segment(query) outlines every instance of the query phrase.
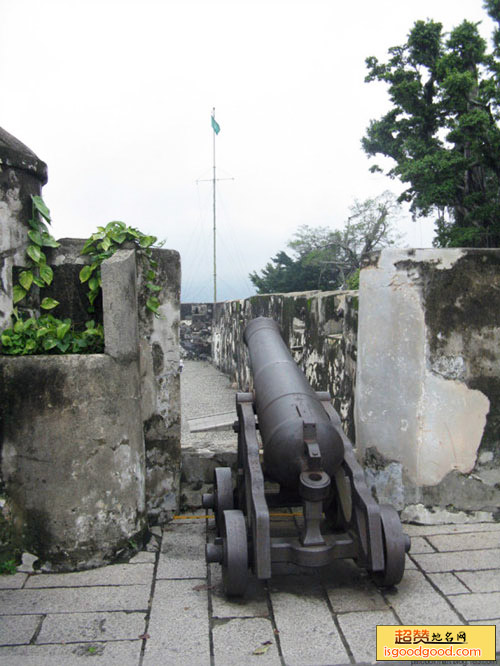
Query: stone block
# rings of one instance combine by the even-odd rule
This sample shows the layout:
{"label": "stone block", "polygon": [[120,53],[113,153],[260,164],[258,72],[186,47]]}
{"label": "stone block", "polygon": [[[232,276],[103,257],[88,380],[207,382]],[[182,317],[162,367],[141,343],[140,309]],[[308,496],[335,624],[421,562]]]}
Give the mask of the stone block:
{"label": "stone block", "polygon": [[388,602],[401,620],[402,624],[408,625],[455,624],[462,624],[461,619],[450,607],[444,598],[437,592],[433,588],[420,571],[414,570],[406,572],[402,580],[394,591],[387,590],[386,597]]}
{"label": "stone block", "polygon": [[475,593],[455,595],[449,599],[454,607],[468,620],[500,620],[500,592],[491,592],[487,593]]}
{"label": "stone block", "polygon": [[413,556],[419,565],[427,572],[466,571],[500,568],[500,549],[492,549],[488,550],[482,550],[459,552],[431,553],[425,554],[417,554]]}
{"label": "stone block", "polygon": [[28,576],[24,573],[17,573],[13,575],[0,575],[0,589],[15,589],[22,588]]}
{"label": "stone block", "polygon": [[150,563],[144,563],[142,564],[118,564],[91,570],[72,573],[60,574],[41,574],[30,577],[24,589],[33,588],[78,587],[86,586],[115,585],[151,585],[154,568],[154,564]]}
{"label": "stone block", "polygon": [[308,664],[317,666],[335,663],[348,663],[348,657],[328,606],[323,591],[314,576],[281,576],[271,579],[270,594],[276,625],[279,632],[281,649],[286,664],[301,666]]}
{"label": "stone block", "polygon": [[422,537],[416,537],[411,538],[411,554],[422,553],[435,552],[435,548],[432,547],[427,540]]}
{"label": "stone block", "polygon": [[[376,625],[394,625],[399,624],[390,610],[386,611],[374,611],[354,612],[339,614],[338,621],[342,632],[347,642],[356,662],[365,663],[376,663]],[[348,663],[347,659],[342,663]]]}
{"label": "stone block", "polygon": [[440,552],[449,551],[454,551],[477,550],[492,548],[500,548],[500,533],[496,532],[486,532],[478,533],[477,532],[465,534],[441,535],[431,536],[427,538],[433,546]]}
{"label": "stone block", "polygon": [[404,524],[404,531],[411,536],[425,536],[447,534],[464,534],[472,532],[500,532],[500,523],[492,522],[487,522],[479,523],[471,520],[470,524],[440,524],[420,525]]}
{"label": "stone block", "polygon": [[42,613],[46,614],[55,613],[114,611],[147,611],[150,592],[150,587],[146,585],[129,585],[125,586],[106,586],[82,588],[67,588],[4,590],[0,591],[0,606],[7,614],[20,615],[31,613]]}
{"label": "stone block", "polygon": [[43,615],[0,615],[0,646],[8,645],[29,644],[42,619]]}
{"label": "stone block", "polygon": [[169,524],[165,529],[162,544],[162,550],[159,557],[157,573],[157,579],[172,578],[206,578],[207,572],[207,566],[205,560],[205,545],[206,541],[205,530],[205,521],[191,521],[191,524],[185,524],[181,526]]}
{"label": "stone block", "polygon": [[467,572],[465,571],[457,572],[456,575],[472,592],[500,592],[500,569],[491,569],[493,570],[473,571]]}
{"label": "stone block", "polygon": [[267,602],[267,595],[263,582],[259,580],[251,574],[244,597],[240,598],[227,598],[224,594],[222,583],[222,570],[220,565],[216,564],[209,565],[210,571],[210,579],[212,611],[213,618],[255,617],[268,617],[269,613]]}
{"label": "stone block", "polygon": [[459,579],[461,577],[457,574],[449,573],[439,573],[437,574],[429,574],[429,578],[444,595],[468,593],[470,591],[462,583]]}
{"label": "stone block", "polygon": [[[214,658],[216,666],[233,666],[237,664],[244,664],[259,663],[280,666],[282,662],[278,653],[274,632],[270,620],[261,618],[253,618],[241,619],[237,618],[223,623],[215,623],[213,628]],[[254,650],[263,650],[258,654],[254,654]]]}
{"label": "stone block", "polygon": [[139,354],[138,314],[137,299],[137,282],[135,250],[117,250],[111,257],[103,262],[101,268],[103,304],[103,317],[105,333],[105,348],[106,354],[120,361],[129,362],[138,360]]}
{"label": "stone block", "polygon": [[0,663],[5,666],[89,666],[89,658],[92,664],[107,666],[138,666],[142,645],[142,641],[118,641],[106,643],[79,643],[67,645],[50,644],[42,645],[27,645],[12,647],[0,647]]}
{"label": "stone block", "polygon": [[157,580],[148,630],[150,637],[146,643],[143,666],[158,666],[158,664],[168,664],[174,666],[188,666],[192,664],[210,664],[210,658],[208,610],[207,594],[206,590],[194,590],[195,585],[193,580]]}
{"label": "stone block", "polygon": [[145,633],[146,613],[121,612],[103,613],[88,612],[82,613],[66,613],[46,616],[43,622],[41,630],[36,640],[36,644],[57,643],[65,643],[126,640],[137,640]]}

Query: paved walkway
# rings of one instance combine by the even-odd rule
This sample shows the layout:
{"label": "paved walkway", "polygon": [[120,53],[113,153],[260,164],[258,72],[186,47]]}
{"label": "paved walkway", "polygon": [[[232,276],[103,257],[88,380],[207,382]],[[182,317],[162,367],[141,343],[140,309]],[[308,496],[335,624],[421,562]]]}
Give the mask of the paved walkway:
{"label": "paved walkway", "polygon": [[[497,624],[497,650],[500,646],[500,525],[492,523],[406,527],[413,540],[405,577],[397,589],[379,591],[365,573],[346,560],[323,571],[309,571],[290,566],[278,568],[267,585],[252,580],[245,600],[228,602],[222,594],[220,568],[204,562],[204,547],[207,537],[213,539],[213,522],[198,513],[199,519],[175,520],[164,528],[158,552],[141,552],[129,563],[71,574],[19,574],[0,577],[0,665],[5,666],[70,666],[74,664],[95,664],[127,666],[209,666],[265,664],[311,666],[375,662],[375,625],[380,624]],[[278,519],[274,527],[282,533],[298,529],[294,519]],[[208,388],[210,370],[204,369],[203,385]],[[205,399],[215,400],[215,389]],[[212,403],[206,402],[211,412],[215,411]]]}

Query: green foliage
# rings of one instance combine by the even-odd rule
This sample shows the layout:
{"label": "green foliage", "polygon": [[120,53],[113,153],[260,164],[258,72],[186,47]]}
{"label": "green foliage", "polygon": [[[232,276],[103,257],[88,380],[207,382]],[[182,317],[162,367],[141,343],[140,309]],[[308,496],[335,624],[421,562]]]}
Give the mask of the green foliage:
{"label": "green foliage", "polygon": [[[89,312],[94,312],[94,303],[100,291],[102,283],[101,276],[101,265],[103,261],[109,258],[125,243],[131,243],[136,247],[138,254],[146,263],[146,274],[148,281],[146,288],[153,292],[160,292],[161,286],[154,284],[156,263],[152,258],[152,246],[158,241],[155,236],[146,235],[134,228],[126,226],[122,221],[112,221],[104,227],[100,227],[86,242],[82,250],[82,254],[88,254],[91,260],[91,264],[84,266],[80,272],[79,276],[82,283],[88,282],[88,299],[90,304]],[[146,301],[146,307],[159,317],[159,299],[152,294]]]}
{"label": "green foliage", "polygon": [[[389,49],[389,60],[383,64],[373,57],[367,58],[368,74],[365,81],[381,81],[387,84],[392,107],[380,120],[372,120],[362,141],[363,148],[369,156],[381,155],[392,158],[394,165],[386,173],[408,185],[399,200],[409,202],[414,216],[436,215],[437,236],[434,244],[442,246],[496,247],[500,245],[500,214],[498,204],[500,196],[500,39],[498,26],[494,33],[495,50],[488,55],[485,41],[480,35],[476,24],[464,21],[446,37],[439,22],[418,20],[411,30],[406,44]],[[500,26],[500,8],[498,0],[486,0],[485,7],[493,20]],[[375,164],[371,171],[382,171]]]}
{"label": "green foliage", "polygon": [[1,335],[2,353],[8,355],[87,353],[103,353],[104,337],[102,324],[97,324],[93,321],[86,322],[84,331],[75,331],[71,319],[60,320],[49,314],[43,315],[38,318],[31,317],[24,319],[14,308],[13,317],[13,326],[2,331]]}
{"label": "green foliage", "polygon": [[[77,331],[70,319],[61,320],[48,313],[37,317],[24,317],[20,314],[15,307],[12,314],[13,325],[0,333],[1,353],[8,355],[83,353],[102,353],[104,348],[103,326],[91,320],[86,322],[84,330]],[[89,313],[95,312],[94,303],[101,290],[101,263],[110,257],[125,243],[129,242],[145,265],[146,287],[149,293],[145,305],[158,318],[160,302],[156,294],[162,289],[155,283],[157,263],[152,258],[152,247],[157,241],[156,237],[144,234],[135,228],[127,227],[123,222],[113,221],[104,227],[100,227],[85,243],[81,253],[89,255],[91,263],[81,269],[79,276],[82,283],[88,282]],[[26,266],[19,276],[19,283],[13,286],[13,300],[14,306],[25,298],[33,284],[41,288],[53,282],[53,270],[47,263],[42,247],[56,247],[60,245],[49,233],[45,221],[50,223],[50,212],[40,196],[32,196],[32,214],[28,236],[31,242],[26,251]],[[58,307],[59,301],[45,296],[40,303],[40,309],[48,311]]]}
{"label": "green foliage", "polygon": [[17,567],[16,563],[14,559],[9,559],[4,561],[0,561],[0,575],[14,575],[17,571]]}
{"label": "green foliage", "polygon": [[351,208],[351,214],[342,230],[333,230],[323,227],[312,228],[306,225],[300,227],[287,246],[297,254],[296,258],[291,257],[284,251],[279,252],[262,270],[260,275],[256,272],[250,273],[250,279],[257,288],[259,294],[312,290],[331,290],[343,288],[355,288],[356,275],[364,258],[373,251],[392,244],[400,237],[394,232],[394,222],[401,208],[391,193],[385,192],[378,197],[361,202],[356,201]]}

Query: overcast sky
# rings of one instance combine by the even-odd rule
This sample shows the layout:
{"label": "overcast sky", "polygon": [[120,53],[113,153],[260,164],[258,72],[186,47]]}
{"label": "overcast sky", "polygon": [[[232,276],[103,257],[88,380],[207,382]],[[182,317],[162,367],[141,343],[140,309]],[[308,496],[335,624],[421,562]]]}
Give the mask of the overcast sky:
{"label": "overcast sky", "polygon": [[[180,251],[183,271],[183,301],[212,299],[212,187],[212,151],[211,111],[214,106],[221,130],[216,140],[218,177],[229,179],[217,183],[218,299],[240,298],[254,292],[247,273],[260,268],[290,240],[299,225],[342,227],[354,200],[376,196],[386,189],[399,193],[400,184],[369,172],[370,163],[359,144],[370,119],[379,117],[389,106],[383,84],[364,84],[366,56],[385,58],[388,47],[402,43],[415,20],[429,18],[441,21],[447,31],[465,19],[483,22],[483,35],[489,38],[491,31],[481,0],[375,0],[358,0],[350,3],[331,0],[0,0],[0,125],[31,148],[49,166],[49,181],[42,194],[52,213],[55,237],[87,237],[96,227],[116,218],[167,241],[165,246]],[[408,246],[429,246],[433,237],[432,224],[401,220]]]}

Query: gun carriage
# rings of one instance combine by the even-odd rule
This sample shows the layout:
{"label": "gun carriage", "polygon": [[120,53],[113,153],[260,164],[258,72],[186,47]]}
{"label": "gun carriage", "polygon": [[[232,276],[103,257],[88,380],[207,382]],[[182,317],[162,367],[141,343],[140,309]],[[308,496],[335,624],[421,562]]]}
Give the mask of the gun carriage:
{"label": "gun carriage", "polygon": [[[248,349],[253,376],[254,392],[236,394],[238,446],[236,483],[234,491],[231,468],[216,468],[214,475],[214,493],[203,495],[203,506],[214,510],[217,534],[214,542],[206,545],[206,560],[222,564],[224,592],[229,596],[244,595],[250,568],[259,579],[271,578],[273,563],[288,562],[307,567],[323,567],[339,559],[350,558],[371,573],[377,583],[383,586],[396,585],[403,577],[406,552],[410,549],[410,538],[404,534],[396,509],[389,505],[379,505],[372,496],[365,480],[362,468],[355,458],[352,445],[342,429],[340,419],[327,392],[315,392],[293,359],[281,336],[279,328],[274,320],[261,317],[250,321],[243,334]],[[303,509],[303,527],[300,537],[273,537],[271,532],[270,508],[295,507],[301,505]],[[257,430],[262,442],[262,464]]]}

